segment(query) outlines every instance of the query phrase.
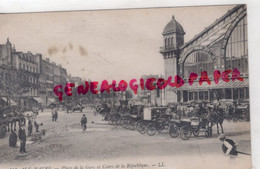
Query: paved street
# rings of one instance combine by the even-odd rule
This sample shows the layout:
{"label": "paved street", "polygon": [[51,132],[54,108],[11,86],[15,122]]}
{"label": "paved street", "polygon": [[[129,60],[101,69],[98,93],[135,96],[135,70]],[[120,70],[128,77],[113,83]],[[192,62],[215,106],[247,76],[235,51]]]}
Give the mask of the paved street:
{"label": "paved street", "polygon": [[[137,131],[133,131],[121,128],[120,126],[109,126],[107,122],[103,121],[101,116],[94,116],[91,109],[83,109],[88,119],[87,131],[83,134],[80,124],[80,119],[83,113],[78,113],[68,114],[60,111],[57,122],[51,122],[51,111],[45,111],[38,116],[39,121],[44,124],[39,128],[48,130],[42,140],[34,143],[28,141],[26,148],[28,153],[20,155],[19,151],[19,147],[11,149],[8,145],[8,140],[9,134],[5,138],[0,140],[0,165],[6,168],[17,166],[29,167],[30,166],[47,167],[51,165],[60,168],[64,168],[77,165],[81,165],[88,169],[101,165],[101,168],[115,168],[115,164],[129,164],[127,168],[168,168],[172,169],[172,165],[178,168],[210,168],[220,168],[226,164],[236,164],[235,166],[242,168],[250,168],[248,160],[250,160],[251,156],[241,155],[235,159],[230,159],[224,156],[221,149],[221,142],[217,139],[216,126],[213,129],[214,134],[212,138],[205,138],[202,133],[201,137],[193,137],[186,141],[179,138],[174,139],[169,136],[168,132],[156,133],[154,136],[142,135]],[[235,123],[225,121],[223,126],[226,134],[229,138],[233,139],[239,143],[238,150],[247,153],[251,153],[250,146],[250,122],[239,122]],[[216,160],[219,160],[219,166],[216,165]],[[131,163],[136,165],[131,167]]]}

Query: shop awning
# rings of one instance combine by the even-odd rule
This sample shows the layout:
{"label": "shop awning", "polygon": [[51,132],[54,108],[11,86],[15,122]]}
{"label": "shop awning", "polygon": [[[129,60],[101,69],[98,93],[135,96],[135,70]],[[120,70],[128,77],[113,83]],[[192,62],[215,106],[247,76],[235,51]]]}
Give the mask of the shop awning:
{"label": "shop awning", "polygon": [[198,81],[195,82],[190,86],[188,82],[183,85],[182,87],[178,88],[179,89],[173,88],[173,89],[178,91],[181,90],[204,90],[213,89],[230,88],[236,88],[249,87],[249,82],[248,78],[246,78],[242,81],[238,81],[238,80],[233,81],[231,80],[228,82],[227,82],[220,80],[218,84],[217,84],[213,81],[212,80],[210,85],[206,82],[204,82],[200,85]]}
{"label": "shop awning", "polygon": [[48,98],[48,102],[47,105],[49,105],[57,102],[56,101],[54,98]]}
{"label": "shop awning", "polygon": [[33,99],[39,103],[42,104],[45,102],[40,98],[34,97],[36,98],[31,98]]}
{"label": "shop awning", "polygon": [[[16,106],[18,104],[16,102],[11,99],[10,98],[10,103],[12,106]],[[5,97],[0,98],[5,101],[7,104],[7,98]]]}

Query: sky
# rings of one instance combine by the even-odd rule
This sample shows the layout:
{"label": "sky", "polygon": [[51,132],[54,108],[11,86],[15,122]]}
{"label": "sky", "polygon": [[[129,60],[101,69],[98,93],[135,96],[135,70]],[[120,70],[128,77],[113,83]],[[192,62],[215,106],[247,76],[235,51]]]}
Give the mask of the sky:
{"label": "sky", "polygon": [[12,44],[15,44],[16,50],[25,52],[30,51],[33,53],[41,53],[44,58],[48,58],[52,61],[62,65],[70,75],[81,77],[86,80],[90,79],[93,81],[110,80],[129,80],[133,78],[138,78],[143,75],[160,75],[164,73],[163,56],[159,53],[159,49],[163,44],[162,31],[174,14],[176,20],[181,24],[186,33],[184,38],[186,42],[199,33],[223,15],[235,6],[206,6],[202,7],[155,8],[141,9],[115,10],[80,11],[68,12],[33,13],[13,14],[0,14],[0,43],[4,44],[8,36]]}

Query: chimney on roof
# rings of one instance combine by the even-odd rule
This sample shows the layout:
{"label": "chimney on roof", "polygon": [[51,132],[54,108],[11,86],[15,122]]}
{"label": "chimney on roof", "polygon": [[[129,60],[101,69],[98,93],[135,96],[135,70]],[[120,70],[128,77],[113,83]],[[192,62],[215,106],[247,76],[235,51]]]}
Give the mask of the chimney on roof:
{"label": "chimney on roof", "polygon": [[9,40],[9,38],[8,36],[6,44],[8,45],[12,45],[11,44]]}

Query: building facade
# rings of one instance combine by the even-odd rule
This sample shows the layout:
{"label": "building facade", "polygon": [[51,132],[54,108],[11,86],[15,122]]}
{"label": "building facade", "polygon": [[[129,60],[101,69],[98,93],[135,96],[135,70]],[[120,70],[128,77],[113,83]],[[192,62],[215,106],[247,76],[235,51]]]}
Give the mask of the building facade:
{"label": "building facade", "polygon": [[[249,98],[248,62],[247,20],[247,12],[246,5],[238,5],[228,12],[186,43],[184,43],[184,37],[185,33],[183,28],[176,20],[173,16],[170,22],[165,27],[163,33],[164,45],[160,49],[160,53],[163,55],[165,71],[165,78],[172,76],[179,75],[185,82],[183,86],[179,88],[173,88],[167,87],[165,91],[164,89],[163,104],[166,105],[173,102],[187,102],[195,100],[203,100],[210,101],[224,99],[241,100],[245,100]],[[220,78],[218,83],[215,82],[214,77],[214,73],[217,69],[220,73],[221,78],[222,76],[224,71],[230,71],[227,77],[231,80],[227,82]],[[243,78],[243,82],[237,79],[230,79],[234,70],[239,70],[240,75],[238,76]],[[206,72],[210,82],[199,83],[200,78],[203,73],[204,76]],[[191,86],[189,83],[190,75],[192,73],[198,74],[198,76]]]}
{"label": "building facade", "polygon": [[[61,84],[65,86],[68,81],[67,70],[60,65],[53,62],[51,62],[49,58],[43,59],[41,54],[33,54],[29,51],[25,53],[20,51],[16,51],[15,47],[11,43],[8,37],[6,43],[0,45],[0,75],[1,81],[0,86],[1,92],[0,99],[10,103],[12,100],[12,103],[20,106],[27,110],[31,109],[35,106],[40,106],[45,107],[54,102],[56,102],[57,98],[53,91],[54,86]],[[78,77],[69,76],[70,80],[79,82],[83,81]]]}
{"label": "building facade", "polygon": [[[23,52],[16,51],[15,47],[13,46],[12,45],[8,38],[7,37],[7,42],[4,44],[0,45],[0,65],[4,67],[6,70],[6,72],[13,72],[11,76],[13,76],[7,79],[5,78],[3,82],[4,83],[8,81],[9,84],[15,83],[19,84],[19,86],[13,85],[13,88],[9,90],[9,96],[14,97],[10,95],[16,95],[16,100],[19,96],[18,104],[26,109],[31,109],[33,105],[35,105],[37,102],[36,98],[38,97],[38,90],[39,88],[38,83],[40,71],[39,72],[40,66],[41,54],[35,54],[35,55],[30,52],[25,53]],[[13,77],[17,77],[14,80]]]}

